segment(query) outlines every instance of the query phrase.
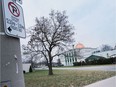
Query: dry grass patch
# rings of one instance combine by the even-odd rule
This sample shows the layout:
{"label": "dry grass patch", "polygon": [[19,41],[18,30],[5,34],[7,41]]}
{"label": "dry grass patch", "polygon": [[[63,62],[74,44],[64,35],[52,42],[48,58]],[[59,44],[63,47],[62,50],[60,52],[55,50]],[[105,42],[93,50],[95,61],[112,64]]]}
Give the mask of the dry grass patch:
{"label": "dry grass patch", "polygon": [[82,86],[87,85],[91,83],[95,82],[99,80],[105,79],[113,76],[116,75],[116,72],[112,72],[100,71],[86,71],[70,70],[54,70],[54,75],[52,76],[48,76],[48,72],[46,69],[45,71],[41,70],[40,71],[36,71],[32,73],[25,74],[25,77],[26,87],[84,87]]}

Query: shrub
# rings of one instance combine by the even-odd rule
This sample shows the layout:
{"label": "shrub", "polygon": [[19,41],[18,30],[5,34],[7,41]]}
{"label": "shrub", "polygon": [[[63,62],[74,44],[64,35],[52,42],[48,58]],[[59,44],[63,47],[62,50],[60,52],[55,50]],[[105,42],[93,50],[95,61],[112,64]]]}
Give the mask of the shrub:
{"label": "shrub", "polygon": [[109,64],[116,64],[116,57],[112,58],[104,59],[103,58],[91,60],[92,61],[86,60],[86,62],[82,61],[84,62],[74,62],[73,65],[74,66],[89,65],[96,65]]}
{"label": "shrub", "polygon": [[32,66],[30,66],[29,71],[29,72],[33,72]]}

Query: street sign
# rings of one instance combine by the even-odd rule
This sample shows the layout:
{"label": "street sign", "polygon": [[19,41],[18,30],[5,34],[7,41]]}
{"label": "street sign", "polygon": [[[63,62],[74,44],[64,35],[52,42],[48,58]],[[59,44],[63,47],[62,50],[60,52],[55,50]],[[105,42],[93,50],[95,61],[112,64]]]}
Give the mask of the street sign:
{"label": "street sign", "polygon": [[25,26],[23,14],[23,10],[21,6],[11,0],[3,0],[3,18],[4,16],[3,20],[4,18],[4,23],[5,33],[10,36],[16,37],[20,38],[18,37],[22,38],[25,38],[26,36],[25,30]]}

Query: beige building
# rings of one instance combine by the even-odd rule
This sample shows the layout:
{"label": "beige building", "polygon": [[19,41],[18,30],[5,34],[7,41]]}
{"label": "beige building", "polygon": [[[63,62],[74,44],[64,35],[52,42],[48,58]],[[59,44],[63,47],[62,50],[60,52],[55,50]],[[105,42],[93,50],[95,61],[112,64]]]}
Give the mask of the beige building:
{"label": "beige building", "polygon": [[92,55],[92,53],[97,49],[95,48],[85,47],[83,44],[79,43],[74,47],[74,48],[67,51],[63,53],[61,53],[63,54],[58,57],[60,58],[62,63],[66,66],[73,66],[73,63],[76,62],[83,61],[88,57],[91,55]]}

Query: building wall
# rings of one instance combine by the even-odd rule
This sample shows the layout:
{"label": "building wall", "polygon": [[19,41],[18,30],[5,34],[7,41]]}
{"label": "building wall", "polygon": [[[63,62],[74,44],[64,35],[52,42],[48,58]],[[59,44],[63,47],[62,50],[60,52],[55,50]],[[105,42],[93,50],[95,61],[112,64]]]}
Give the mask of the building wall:
{"label": "building wall", "polygon": [[76,62],[83,61],[93,53],[96,49],[94,48],[84,48],[80,49],[72,49],[68,51],[64,52],[61,56],[58,57],[60,58],[62,63],[66,66],[73,66],[73,63]]}
{"label": "building wall", "polygon": [[60,56],[59,57],[61,60],[62,64],[64,64],[64,66],[73,66],[73,64],[74,62],[85,61],[85,59],[92,55],[103,56],[101,57],[110,58],[112,56],[116,56],[116,49],[114,50],[107,51],[103,52],[101,52],[93,53],[98,49],[94,48],[84,48],[80,49],[73,49],[65,52]]}

